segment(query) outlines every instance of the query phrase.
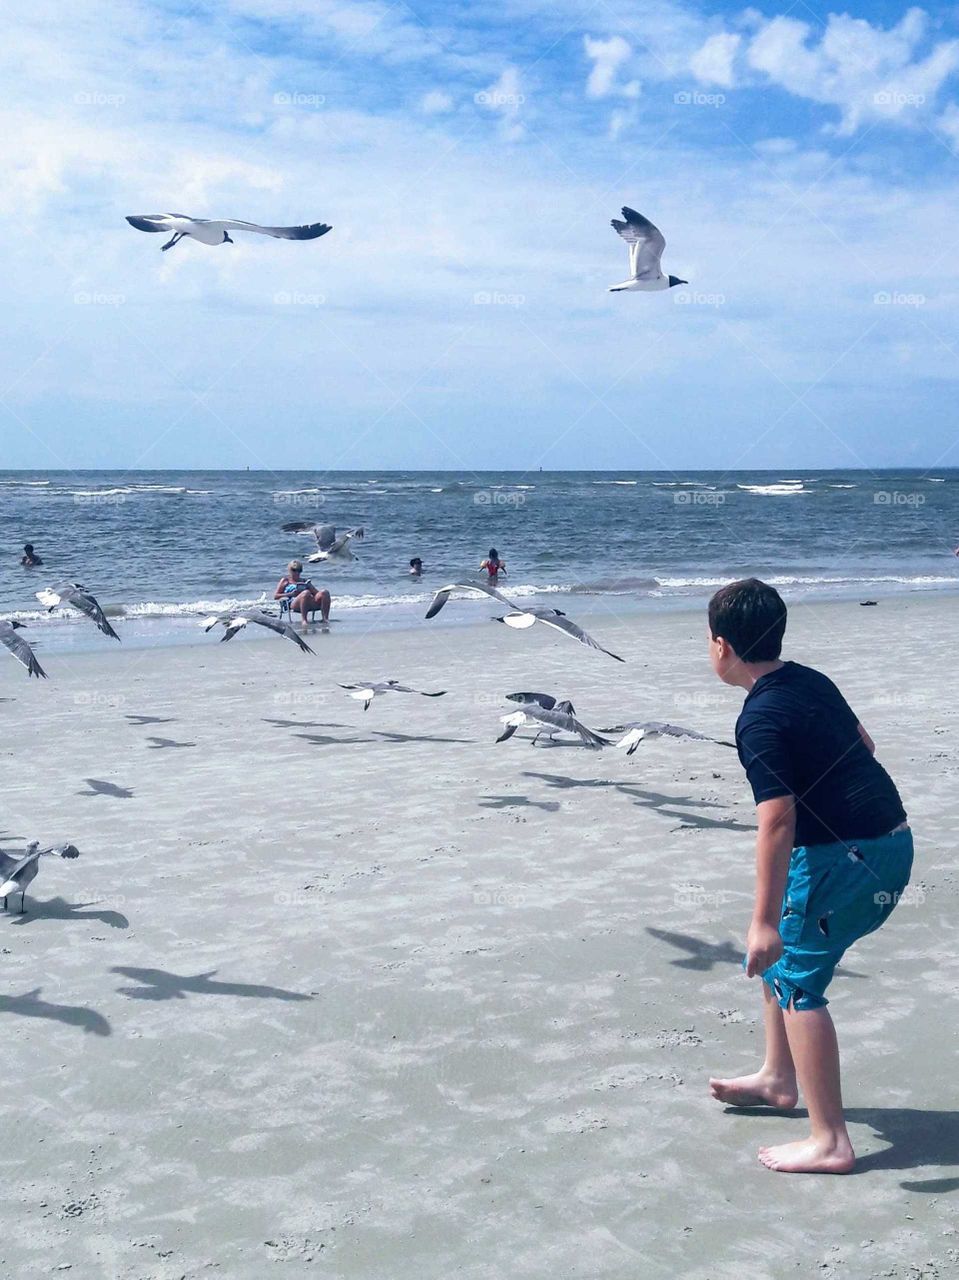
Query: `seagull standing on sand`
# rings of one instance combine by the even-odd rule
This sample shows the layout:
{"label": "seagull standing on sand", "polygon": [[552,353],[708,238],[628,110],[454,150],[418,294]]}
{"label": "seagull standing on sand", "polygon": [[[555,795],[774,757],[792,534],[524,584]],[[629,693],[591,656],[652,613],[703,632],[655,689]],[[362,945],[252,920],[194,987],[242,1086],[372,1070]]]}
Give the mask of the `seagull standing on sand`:
{"label": "seagull standing on sand", "polygon": [[102,633],[119,641],[120,637],[112,627],[97,600],[82,584],[66,582],[51,588],[47,588],[35,593],[38,600],[51,612],[59,605],[65,605],[75,609],[91,619]]}
{"label": "seagull standing on sand", "polygon": [[560,610],[553,608],[534,606],[523,608],[513,602],[495,588],[481,583],[453,583],[438,589],[424,617],[431,620],[443,607],[454,590],[476,591],[487,595],[501,603],[511,610],[510,614],[494,619],[514,629],[526,629],[538,622],[558,630],[583,644],[600,651],[620,662],[626,660],[606,649]]}
{"label": "seagull standing on sand", "polygon": [[172,238],[161,247],[164,252],[169,249],[185,236],[210,246],[233,242],[228,232],[232,230],[252,232],[289,240],[309,240],[318,238],[333,229],[330,225],[322,223],[286,227],[264,226],[243,221],[195,219],[183,214],[164,214],[127,216],[126,220],[135,228],[145,232],[173,233]]}
{"label": "seagull standing on sand", "polygon": [[221,642],[230,640],[240,630],[250,624],[262,626],[290,639],[302,650],[308,653],[314,652],[289,624],[263,611],[251,609],[252,610],[235,610],[212,616],[203,621],[204,630],[208,632],[216,625],[224,625],[225,633],[221,638]]}
{"label": "seagull standing on sand", "polygon": [[27,668],[28,676],[47,678],[45,672],[40,665],[35,656],[32,649],[25,639],[17,635],[17,631],[25,625],[16,621],[0,621],[0,642]]}
{"label": "seagull standing on sand", "polygon": [[661,268],[661,257],[667,243],[660,230],[644,216],[627,207],[622,207],[623,221],[612,219],[611,226],[628,243],[629,279],[610,287],[608,291],[660,291],[689,282],[672,275],[663,275]]}
{"label": "seagull standing on sand", "polygon": [[433,698],[445,696],[446,691],[426,692],[402,685],[395,680],[383,680],[379,681],[367,681],[345,684],[340,682],[339,687],[348,691],[348,697],[364,702],[364,711],[368,710],[374,697],[381,694],[392,693],[408,693]]}
{"label": "seagull standing on sand", "polygon": [[521,710],[499,718],[505,727],[504,731],[496,741],[501,742],[510,738],[518,728],[528,725],[539,728],[530,745],[535,745],[542,733],[548,733],[548,741],[552,742],[556,732],[565,732],[578,735],[586,748],[597,749],[611,745],[610,741],[589,729],[576,719],[572,712],[571,704],[567,701],[558,703],[551,709],[530,702]]}
{"label": "seagull standing on sand", "polygon": [[682,738],[712,742],[725,747],[735,749],[735,743],[713,738],[698,731],[664,722],[630,722],[601,730],[604,733],[625,735],[613,745],[619,748],[626,748],[626,755],[632,755],[642,741],[650,738],[665,737]]}
{"label": "seagull standing on sand", "polygon": [[79,852],[75,846],[68,844],[41,850],[38,841],[33,841],[28,845],[24,856],[16,857],[0,850],[0,874],[3,878],[3,882],[0,886],[0,897],[6,912],[8,896],[17,892],[21,894],[20,913],[24,912],[25,888],[36,878],[39,868],[39,857],[49,854],[56,854],[63,858],[74,859],[79,856]]}

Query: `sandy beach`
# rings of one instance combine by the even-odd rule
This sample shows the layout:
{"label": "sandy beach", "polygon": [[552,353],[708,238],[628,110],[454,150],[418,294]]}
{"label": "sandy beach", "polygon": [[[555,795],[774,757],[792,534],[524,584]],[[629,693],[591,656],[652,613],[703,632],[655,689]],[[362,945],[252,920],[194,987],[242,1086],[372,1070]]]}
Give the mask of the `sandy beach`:
{"label": "sandy beach", "polygon": [[[954,933],[959,780],[955,645],[959,597],[793,606],[784,655],[822,668],[839,683],[901,789],[917,838],[914,888],[884,929],[849,954],[829,994],[843,1049],[844,1091],[860,1165],[850,1178],[777,1176],[756,1162],[757,1146],[803,1135],[804,1114],[729,1113],[707,1096],[706,1077],[753,1068],[761,1038],[758,989],[738,967],[751,904],[753,806],[735,753],[707,743],[649,741],[633,755],[495,741],[507,691],[535,688],[570,697],[590,728],[636,717],[672,720],[730,738],[741,697],[711,676],[701,612],[580,618],[626,665],[536,628],[422,626],[393,634],[314,634],[315,658],[270,635],[172,649],[43,655],[50,680],[30,683],[14,661],[0,663],[5,736],[0,847],[72,840],[80,861],[44,860],[23,914],[1,917],[6,1090],[0,1275],[158,1280],[316,1275],[365,1280],[600,1278],[933,1277],[959,1272],[959,1118],[954,1103],[959,962]],[[334,684],[373,676],[449,691],[445,698],[382,697],[366,713]]]}

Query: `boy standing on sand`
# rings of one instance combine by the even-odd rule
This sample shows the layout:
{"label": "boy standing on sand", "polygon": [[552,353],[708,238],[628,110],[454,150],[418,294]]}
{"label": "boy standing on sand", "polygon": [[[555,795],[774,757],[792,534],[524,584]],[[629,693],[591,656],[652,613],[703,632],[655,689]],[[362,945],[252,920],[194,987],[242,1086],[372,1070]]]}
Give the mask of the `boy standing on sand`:
{"label": "boy standing on sand", "polygon": [[733,1079],[710,1079],[711,1096],[730,1106],[791,1109],[797,1102],[797,1077],[808,1108],[811,1132],[805,1140],[760,1149],[759,1160],[770,1169],[787,1172],[847,1173],[856,1161],[843,1116],[838,1045],[824,993],[846,948],[885,922],[908,882],[913,858],[913,841],[899,794],[891,778],[874,758],[874,744],[832,681],[817,671],[780,659],[787,608],[776,590],[755,578],[728,584],[709,603],[709,648],[712,667],[722,681],[748,691],[736,728],[737,749],[755,797],[758,823],[755,907],[747,935],[746,974],[763,977],[765,1058],[757,1073]]}

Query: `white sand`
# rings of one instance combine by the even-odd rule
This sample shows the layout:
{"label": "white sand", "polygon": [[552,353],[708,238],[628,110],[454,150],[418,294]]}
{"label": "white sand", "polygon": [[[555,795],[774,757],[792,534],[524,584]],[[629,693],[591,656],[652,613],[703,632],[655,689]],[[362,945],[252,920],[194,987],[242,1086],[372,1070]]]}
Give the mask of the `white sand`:
{"label": "white sand", "polygon": [[[5,1115],[0,1153],[0,1275],[148,1279],[322,1275],[380,1280],[470,1280],[940,1276],[959,1270],[955,884],[959,741],[955,597],[793,608],[787,655],[824,667],[843,687],[901,788],[918,838],[914,898],[852,953],[830,992],[843,1046],[846,1097],[861,1170],[848,1179],[773,1175],[755,1161],[757,1145],[803,1135],[803,1116],[731,1115],[707,1096],[706,1076],[752,1068],[761,1039],[758,990],[738,968],[751,903],[752,809],[735,753],[705,743],[647,742],[633,756],[495,740],[504,692],[534,688],[569,696],[592,728],[633,716],[674,719],[728,738],[741,700],[708,671],[701,614],[589,620],[600,639],[629,660],[624,667],[537,627],[521,635],[493,625],[373,636],[318,635],[313,659],[273,636],[163,652],[125,651],[107,641],[96,655],[45,655],[49,682],[31,682],[13,661],[0,661],[5,736],[0,846],[71,839],[83,851],[79,862],[45,859],[22,916],[2,919]],[[333,682],[381,675],[450,691],[446,698],[385,697],[364,714]]]}

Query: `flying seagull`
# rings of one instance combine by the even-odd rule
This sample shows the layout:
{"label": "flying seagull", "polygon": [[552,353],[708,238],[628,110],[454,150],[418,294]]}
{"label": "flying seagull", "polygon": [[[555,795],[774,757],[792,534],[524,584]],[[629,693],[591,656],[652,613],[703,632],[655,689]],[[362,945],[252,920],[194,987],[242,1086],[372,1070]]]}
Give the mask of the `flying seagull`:
{"label": "flying seagull", "polygon": [[119,641],[120,637],[111,626],[97,600],[82,584],[67,582],[35,593],[38,600],[45,605],[49,613],[59,605],[66,605],[79,611],[91,619],[102,633]]}
{"label": "flying seagull", "polygon": [[0,642],[27,668],[28,676],[47,678],[45,672],[40,665],[27,641],[17,635],[17,631],[25,625],[16,621],[0,621]]}
{"label": "flying seagull", "polygon": [[735,749],[735,744],[724,740],[720,740],[692,729],[663,722],[630,722],[601,730],[604,733],[625,735],[613,745],[626,749],[626,755],[632,755],[642,741],[648,738],[664,737],[683,738],[712,742],[725,747]]}
{"label": "flying seagull", "polygon": [[429,619],[435,616],[443,607],[454,590],[477,591],[487,595],[501,603],[511,610],[510,614],[494,619],[516,629],[526,629],[538,622],[551,627],[590,647],[601,651],[620,662],[626,661],[606,649],[558,609],[538,606],[520,607],[496,589],[481,583],[453,583],[440,588],[436,593],[425,616]]}
{"label": "flying seagull", "polygon": [[228,232],[232,230],[247,231],[289,240],[310,240],[318,238],[333,229],[329,224],[321,223],[286,227],[264,226],[243,221],[195,219],[183,214],[164,214],[127,216],[126,220],[135,228],[145,232],[173,233],[172,238],[161,247],[165,252],[183,238],[188,237],[210,246],[233,242]]}
{"label": "flying seagull", "polygon": [[407,693],[434,698],[444,696],[446,691],[427,692],[402,685],[395,680],[383,680],[379,681],[368,681],[345,684],[340,682],[339,687],[348,691],[348,697],[364,702],[364,711],[368,709],[374,697],[379,694],[393,693]]}
{"label": "flying seagull", "polygon": [[610,224],[627,243],[630,275],[627,280],[610,287],[608,291],[660,291],[689,282],[672,275],[664,276],[661,270],[661,257],[667,243],[660,230],[644,216],[627,207],[622,207],[623,221],[612,219]]}
{"label": "flying seagull", "polygon": [[511,737],[519,727],[526,725],[539,726],[531,745],[545,732],[551,742],[556,732],[565,732],[578,735],[585,746],[594,750],[613,744],[609,740],[587,728],[572,714],[571,705],[568,701],[559,703],[552,709],[534,703],[527,703],[522,710],[500,717],[501,722],[505,727],[504,731],[496,741],[501,742]]}
{"label": "flying seagull", "polygon": [[289,624],[261,610],[250,609],[228,611],[205,619],[203,623],[204,629],[208,633],[216,624],[224,625],[225,631],[220,642],[229,640],[240,630],[250,624],[255,624],[269,629],[294,641],[300,649],[308,653],[314,652]]}
{"label": "flying seagull", "polygon": [[362,540],[365,535],[364,527],[352,528],[345,531],[337,538],[335,525],[329,524],[316,524],[310,520],[286,522],[282,527],[283,532],[312,532],[317,544],[317,551],[308,557],[308,561],[312,563],[333,560],[349,561],[356,558],[348,545],[352,539]]}
{"label": "flying seagull", "polygon": [[36,878],[39,868],[39,857],[49,854],[57,854],[63,858],[74,859],[79,856],[79,852],[75,846],[68,844],[41,850],[38,841],[33,841],[27,847],[25,854],[19,857],[0,851],[0,874],[3,878],[3,882],[0,886],[0,897],[6,912],[8,896],[17,892],[21,894],[21,915],[24,911],[25,888]]}

